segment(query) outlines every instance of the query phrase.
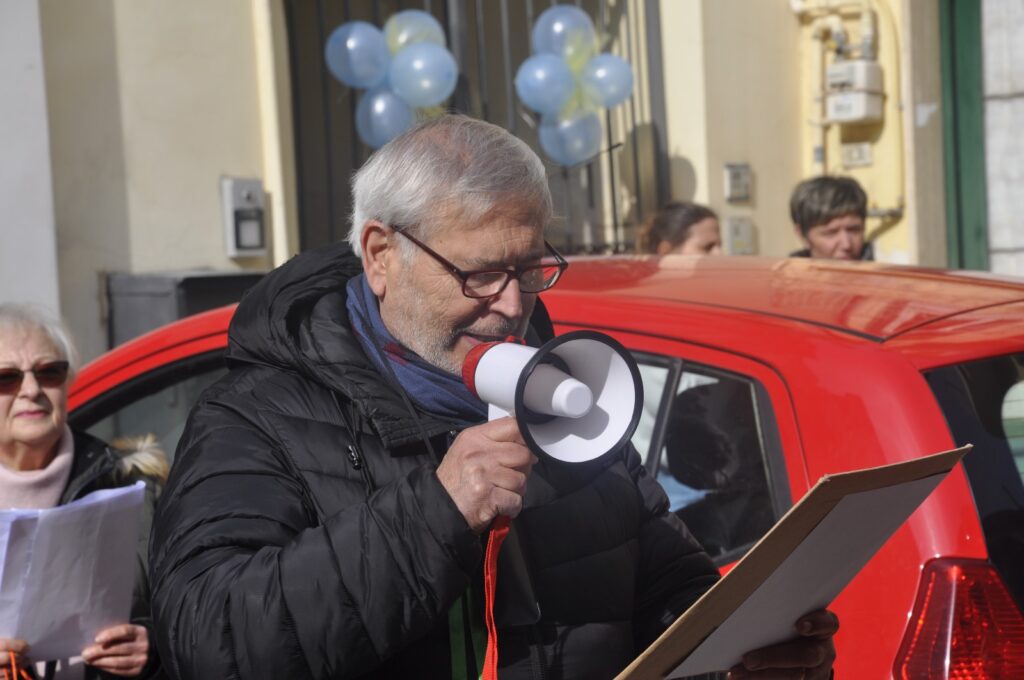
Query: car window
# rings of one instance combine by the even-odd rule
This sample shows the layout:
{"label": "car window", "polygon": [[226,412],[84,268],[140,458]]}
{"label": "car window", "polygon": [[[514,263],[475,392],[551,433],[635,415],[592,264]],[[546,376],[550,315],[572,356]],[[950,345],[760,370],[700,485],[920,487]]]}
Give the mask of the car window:
{"label": "car window", "polygon": [[204,355],[168,365],[143,375],[113,389],[77,409],[70,417],[73,426],[82,429],[105,441],[113,443],[120,439],[153,435],[162,450],[172,460],[190,410],[205,389],[227,372],[219,352],[212,355]]}
{"label": "car window", "polygon": [[644,412],[633,442],[668,495],[671,509],[681,517],[712,557],[728,558],[756,541],[772,526],[776,518],[776,507],[770,489],[766,449],[768,429],[763,420],[771,417],[770,405],[754,379],[694,364],[677,365],[638,356],[645,397]]}
{"label": "car window", "polygon": [[1013,385],[1006,393],[1001,408],[1001,419],[1006,437],[1017,468],[1018,475],[1024,480],[1024,380]]}
{"label": "car window", "polygon": [[990,558],[997,568],[1020,606],[1024,607],[1024,352],[941,368],[927,373],[926,377],[939,403],[957,445],[973,444],[974,449],[964,457],[963,463],[982,525]]}
{"label": "car window", "polygon": [[640,419],[631,441],[646,464],[652,454],[650,450],[654,436],[654,430],[661,407],[666,384],[672,370],[672,363],[667,361],[659,364],[651,363],[654,359],[648,358],[648,360],[637,362],[643,385],[644,401]]}

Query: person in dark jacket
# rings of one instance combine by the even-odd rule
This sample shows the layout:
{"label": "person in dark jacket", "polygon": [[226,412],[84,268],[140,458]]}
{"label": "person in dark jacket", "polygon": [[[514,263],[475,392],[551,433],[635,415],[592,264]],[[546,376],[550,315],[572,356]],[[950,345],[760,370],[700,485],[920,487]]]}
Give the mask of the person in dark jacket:
{"label": "person in dark jacket", "polygon": [[98,490],[131,485],[140,480],[147,484],[129,621],[100,630],[95,643],[83,650],[81,659],[31,663],[31,650],[24,641],[0,638],[0,668],[8,665],[13,651],[15,664],[22,662],[26,674],[59,680],[125,677],[132,678],[159,678],[159,664],[149,632],[151,626],[147,566],[149,530],[159,486],[167,473],[167,462],[150,437],[116,442],[112,447],[86,433],[72,430],[67,423],[67,392],[77,364],[77,352],[63,324],[38,308],[6,302],[0,305],[0,508],[41,509],[65,504]]}
{"label": "person in dark jacket", "polygon": [[[714,565],[668,507],[666,496],[629,445],[594,462],[570,465],[534,457],[510,417],[485,423],[487,411],[458,378],[464,355],[477,343],[516,335],[536,344],[553,334],[537,294],[555,283],[564,266],[542,235],[552,209],[544,167],[525,144],[495,125],[449,115],[414,128],[377,151],[355,177],[352,240],[303,253],[269,274],[243,297],[229,328],[228,374],[203,395],[189,417],[154,524],[151,563],[157,644],[175,678],[477,678],[485,644],[481,567],[488,530],[498,514],[515,518],[499,555],[495,617],[500,678],[611,678],[719,578]],[[807,620],[814,634],[795,644],[805,659],[786,649],[768,649],[768,665],[788,662],[794,677],[826,678],[831,665],[834,616],[820,611]]]}
{"label": "person in dark jacket", "polygon": [[865,240],[867,209],[867,194],[854,178],[822,175],[805,180],[797,185],[790,198],[790,213],[797,235],[806,247],[790,254],[791,257],[803,257],[850,260],[874,260],[873,243]]}

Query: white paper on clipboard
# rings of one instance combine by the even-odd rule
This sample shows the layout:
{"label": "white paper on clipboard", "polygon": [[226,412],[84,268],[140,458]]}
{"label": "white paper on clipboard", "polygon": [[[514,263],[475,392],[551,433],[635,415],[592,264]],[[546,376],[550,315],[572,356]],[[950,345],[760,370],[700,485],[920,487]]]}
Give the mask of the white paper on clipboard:
{"label": "white paper on clipboard", "polygon": [[971,447],[967,447],[875,468],[824,476],[747,554],[738,564],[617,676],[616,680],[640,680],[683,677],[730,669],[748,651],[795,637],[794,622],[807,612],[826,607],[938,485]]}

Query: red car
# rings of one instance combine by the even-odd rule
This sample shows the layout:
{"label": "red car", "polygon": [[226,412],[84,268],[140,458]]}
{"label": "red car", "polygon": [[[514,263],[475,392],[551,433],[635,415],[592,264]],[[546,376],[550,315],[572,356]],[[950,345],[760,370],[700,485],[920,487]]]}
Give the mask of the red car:
{"label": "red car", "polygon": [[[915,268],[801,259],[650,257],[576,259],[558,286],[543,297],[558,330],[595,329],[615,337],[636,354],[645,386],[645,411],[633,441],[667,491],[673,506],[724,569],[734,562],[823,474],[893,462],[973,443],[975,448],[832,604],[839,617],[837,678],[1023,678],[1024,668],[1024,282]],[[152,431],[173,452],[189,409],[203,388],[224,372],[222,357],[232,308],[222,308],[169,325],[111,351],[82,370],[71,392],[72,423],[105,438]]]}

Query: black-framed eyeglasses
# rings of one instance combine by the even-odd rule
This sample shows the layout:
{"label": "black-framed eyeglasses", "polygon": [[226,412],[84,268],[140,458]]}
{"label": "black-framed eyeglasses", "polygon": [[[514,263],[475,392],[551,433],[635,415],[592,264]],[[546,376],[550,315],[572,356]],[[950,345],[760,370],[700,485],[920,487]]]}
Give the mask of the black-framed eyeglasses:
{"label": "black-framed eyeglasses", "polygon": [[512,279],[518,280],[521,293],[538,293],[552,288],[570,264],[545,240],[544,245],[555,261],[523,267],[514,267],[503,269],[462,270],[429,247],[408,233],[404,227],[392,226],[393,230],[409,240],[433,258],[462,282],[462,294],[470,298],[486,298],[495,296],[501,293]]}
{"label": "black-framed eyeglasses", "polygon": [[62,386],[67,379],[69,371],[69,362],[61,360],[44,363],[29,369],[24,370],[17,368],[0,368],[0,394],[10,394],[16,392],[20,387],[25,374],[31,372],[41,387],[50,388]]}

